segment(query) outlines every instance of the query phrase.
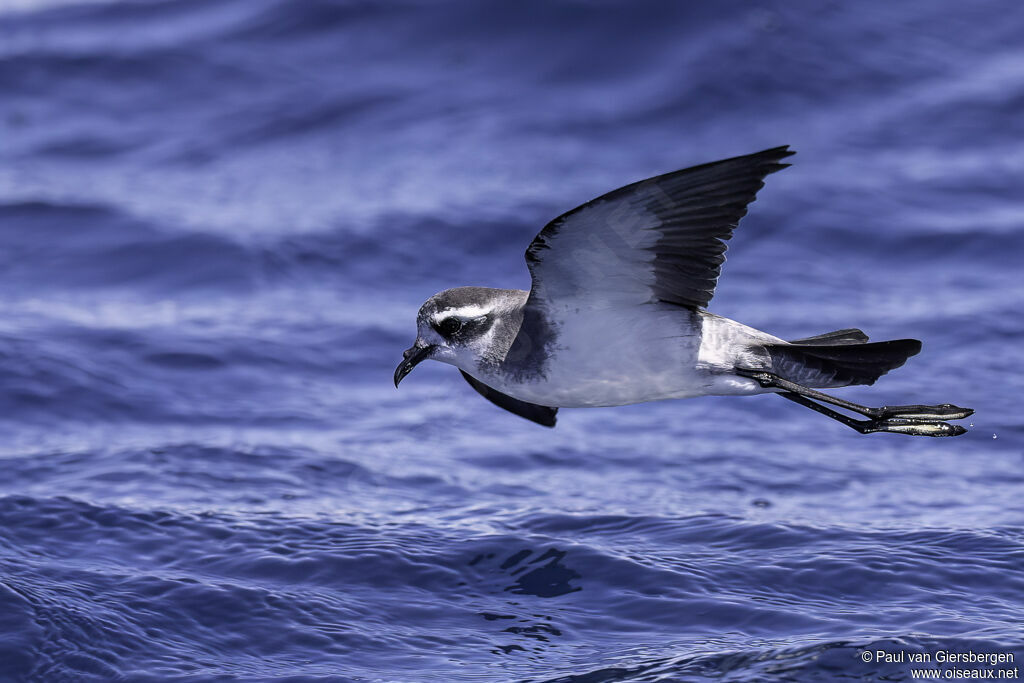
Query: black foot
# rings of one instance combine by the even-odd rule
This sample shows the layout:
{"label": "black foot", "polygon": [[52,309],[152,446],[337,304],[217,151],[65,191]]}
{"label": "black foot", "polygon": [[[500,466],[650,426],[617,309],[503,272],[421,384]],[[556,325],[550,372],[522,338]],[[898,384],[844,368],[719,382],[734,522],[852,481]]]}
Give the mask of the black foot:
{"label": "black foot", "polygon": [[963,426],[953,425],[937,420],[933,421],[892,417],[893,418],[876,419],[861,422],[862,428],[857,429],[863,433],[886,432],[917,436],[942,437],[949,437],[962,435],[967,431]]}
{"label": "black foot", "polygon": [[[853,403],[792,382],[767,371],[736,368],[737,375],[755,380],[764,388],[776,388],[782,390],[779,395],[843,423],[861,433],[888,432],[919,436],[944,437],[961,435],[967,431],[964,427],[948,424],[944,420],[956,420],[966,418],[974,413],[973,409],[959,407],[951,404],[886,406],[875,408]],[[837,412],[822,404],[829,404],[865,416],[868,420],[859,420]]]}
{"label": "black foot", "polygon": [[916,420],[933,422],[943,420],[956,420],[966,418],[974,413],[974,409],[963,408],[950,404],[942,404],[940,405],[920,405],[884,406],[872,410],[872,417],[883,419],[899,417],[909,420]]}

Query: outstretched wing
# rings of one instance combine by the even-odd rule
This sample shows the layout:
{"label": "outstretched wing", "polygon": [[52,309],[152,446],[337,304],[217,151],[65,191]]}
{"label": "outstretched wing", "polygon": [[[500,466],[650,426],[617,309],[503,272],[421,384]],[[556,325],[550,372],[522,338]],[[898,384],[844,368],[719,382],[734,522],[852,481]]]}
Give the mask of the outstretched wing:
{"label": "outstretched wing", "polygon": [[533,284],[527,307],[552,308],[556,301],[568,306],[572,300],[596,300],[606,304],[635,304],[659,300],[693,308],[706,306],[713,296],[728,239],[763,184],[764,176],[788,166],[780,161],[794,153],[786,145],[753,154],[697,166],[640,181],[605,194],[552,220],[536,237],[525,253]]}

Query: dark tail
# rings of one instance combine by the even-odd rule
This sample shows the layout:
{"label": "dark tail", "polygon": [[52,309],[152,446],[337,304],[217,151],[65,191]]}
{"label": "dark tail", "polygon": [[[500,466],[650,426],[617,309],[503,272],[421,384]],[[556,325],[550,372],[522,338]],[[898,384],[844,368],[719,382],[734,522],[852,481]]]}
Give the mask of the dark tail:
{"label": "dark tail", "polygon": [[786,345],[771,345],[765,346],[772,359],[772,372],[795,383],[816,387],[835,387],[851,385],[870,385],[887,372],[903,365],[909,357],[917,354],[921,348],[921,342],[913,339],[906,339],[869,343],[866,335],[858,329],[845,329],[795,341]]}

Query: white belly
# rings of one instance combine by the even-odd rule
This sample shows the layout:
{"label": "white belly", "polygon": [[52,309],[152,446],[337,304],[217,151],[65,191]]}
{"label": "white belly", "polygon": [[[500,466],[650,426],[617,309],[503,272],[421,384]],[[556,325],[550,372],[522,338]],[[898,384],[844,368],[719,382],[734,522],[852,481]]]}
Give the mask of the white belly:
{"label": "white belly", "polygon": [[[500,391],[523,401],[552,407],[587,407],[610,406],[714,394],[749,394],[763,391],[756,382],[732,374],[733,359],[728,357],[736,331],[723,335],[727,328],[715,322],[725,319],[709,317],[692,318],[688,311],[672,306],[650,304],[627,309],[600,310],[590,309],[560,315],[556,342],[544,367],[544,375],[519,381],[499,370],[495,372],[468,371],[480,380]],[[692,320],[697,320],[698,329],[693,329]]]}

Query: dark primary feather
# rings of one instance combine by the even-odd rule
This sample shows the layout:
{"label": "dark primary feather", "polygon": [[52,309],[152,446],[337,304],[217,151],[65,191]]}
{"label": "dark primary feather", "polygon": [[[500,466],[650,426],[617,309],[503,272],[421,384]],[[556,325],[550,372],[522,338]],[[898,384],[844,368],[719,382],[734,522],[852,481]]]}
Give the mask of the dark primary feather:
{"label": "dark primary feather", "polygon": [[[633,278],[644,281],[650,289],[651,299],[692,307],[705,307],[713,296],[728,239],[763,184],[764,177],[789,165],[779,162],[794,153],[783,146],[752,154],[705,164],[643,180],[612,191],[554,219],[537,236],[527,250],[526,257],[534,282],[534,291],[555,289],[544,278],[574,279],[574,292],[585,291],[591,286],[600,291],[600,272],[579,274],[572,270],[586,259],[587,250],[619,250],[642,249],[648,255],[640,261],[626,259],[612,268],[644,270]],[[608,209],[603,215],[614,217],[614,226],[591,225],[584,210],[594,207]],[[593,261],[607,268],[607,261],[601,261],[596,252]],[[568,250],[563,244],[571,244],[572,254],[561,253]],[[649,238],[651,230],[655,232],[653,244]]]}

